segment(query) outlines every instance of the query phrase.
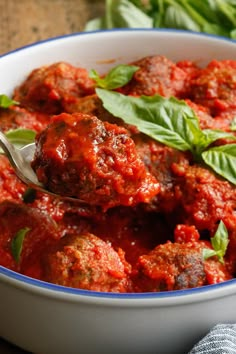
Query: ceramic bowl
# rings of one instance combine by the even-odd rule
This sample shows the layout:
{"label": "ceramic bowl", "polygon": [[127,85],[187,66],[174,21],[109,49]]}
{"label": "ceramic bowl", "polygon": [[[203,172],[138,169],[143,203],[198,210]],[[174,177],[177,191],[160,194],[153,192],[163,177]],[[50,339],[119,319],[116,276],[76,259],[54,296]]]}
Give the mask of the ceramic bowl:
{"label": "ceramic bowl", "polygon": [[[236,322],[236,280],[195,289],[157,293],[127,294],[101,293],[62,287],[26,277],[0,266],[0,333],[1,337],[33,353],[45,354],[130,354],[187,353],[194,344],[214,325],[221,322],[230,323]],[[212,59],[236,59],[236,43],[226,39],[206,35],[170,30],[138,30],[119,30],[91,33],[81,33],[52,39],[25,47],[9,53],[0,58],[0,92],[11,94],[14,86],[20,83],[32,69],[42,65],[65,60],[73,64],[106,72],[114,63],[129,62],[151,54],[162,54],[175,61],[186,59],[194,60],[200,65],[205,65]]]}

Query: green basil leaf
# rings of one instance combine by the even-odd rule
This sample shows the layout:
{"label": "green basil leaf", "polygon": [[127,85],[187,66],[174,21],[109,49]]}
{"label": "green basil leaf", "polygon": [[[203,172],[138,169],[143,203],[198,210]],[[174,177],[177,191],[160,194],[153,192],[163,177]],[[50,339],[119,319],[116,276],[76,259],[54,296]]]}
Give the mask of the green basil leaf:
{"label": "green basil leaf", "polygon": [[212,249],[206,248],[205,247],[202,251],[202,256],[204,260],[205,260],[212,257],[217,255],[216,251]]}
{"label": "green basil leaf", "polygon": [[234,30],[231,30],[229,35],[231,39],[236,40],[236,29],[232,29]]}
{"label": "green basil leaf", "polygon": [[96,18],[95,20],[91,20],[86,24],[85,29],[86,31],[103,29],[120,28],[153,28],[153,19],[149,16],[133,3],[127,0],[106,0],[105,7],[105,15],[100,18]]}
{"label": "green basil leaf", "polygon": [[219,139],[225,138],[229,139],[236,140],[236,136],[231,133],[225,132],[220,130],[208,129],[204,129],[206,130],[202,130],[202,134],[201,138],[197,143],[198,147],[201,152],[207,148],[208,146],[214,142]]}
{"label": "green basil leaf", "polygon": [[226,227],[222,220],[221,220],[218,227],[216,232],[213,238],[211,238],[211,243],[213,247],[213,248],[217,253],[217,254],[221,259],[225,255],[229,241],[227,228]]}
{"label": "green basil leaf", "polygon": [[177,5],[178,6],[170,6],[166,9],[164,21],[166,27],[182,29],[199,32],[200,31],[200,27],[199,26],[181,7]]}
{"label": "green basil leaf", "polygon": [[95,70],[91,70],[89,76],[96,82],[97,86],[108,90],[112,90],[121,87],[125,85],[132,79],[133,75],[139,68],[140,67],[130,65],[126,65],[122,64],[118,65],[110,70],[106,76],[102,78],[99,75]]}
{"label": "green basil leaf", "polygon": [[6,95],[5,94],[1,94],[0,97],[0,108],[4,108],[4,109],[8,108],[13,105],[18,105],[19,103],[17,101],[13,100]]}
{"label": "green basil leaf", "polygon": [[153,19],[129,1],[127,0],[122,0],[118,1],[116,0],[107,0],[108,5],[107,6],[107,13],[109,16],[109,20],[107,20],[109,28],[138,28],[136,27],[143,28],[153,28]]}
{"label": "green basil leaf", "polygon": [[30,229],[31,228],[26,227],[18,231],[12,240],[11,245],[11,250],[13,257],[17,263],[20,261],[20,258],[23,246],[23,243],[26,235]]}
{"label": "green basil leaf", "polygon": [[23,146],[34,142],[35,140],[36,132],[30,129],[18,128],[19,129],[10,130],[6,132],[5,133],[6,136],[12,144],[19,148]]}
{"label": "green basil leaf", "polygon": [[202,157],[205,163],[212,168],[215,172],[229,181],[235,185],[236,185],[236,144],[226,144],[228,145],[224,145],[208,149],[202,153]]}
{"label": "green basil leaf", "polygon": [[104,16],[99,18],[95,18],[87,22],[85,26],[84,31],[94,31],[99,30],[106,29],[105,20]]}
{"label": "green basil leaf", "polygon": [[227,249],[229,242],[228,232],[226,227],[222,220],[221,220],[216,231],[215,235],[211,238],[211,242],[213,249],[214,250],[207,249],[203,249],[203,254],[204,260],[213,256],[217,256],[220,262],[224,264],[224,262],[223,258],[227,250]]}
{"label": "green basil leaf", "polygon": [[219,20],[218,11],[217,5],[215,0],[197,0],[199,1],[193,0],[188,0],[189,4],[203,17],[210,23],[218,23]]}
{"label": "green basil leaf", "polygon": [[231,122],[230,127],[231,131],[236,131],[236,117],[234,117]]}
{"label": "green basil leaf", "polygon": [[159,95],[151,96],[144,96],[138,97],[126,96],[116,92],[113,92],[102,89],[96,89],[98,96],[102,101],[105,108],[113,115],[122,119],[127,123],[135,126],[143,133],[164,144],[182,151],[190,150],[194,151],[194,142],[197,141],[197,137],[202,134],[199,125],[198,119],[192,110],[184,101],[180,101],[174,98],[165,98]]}
{"label": "green basil leaf", "polygon": [[225,36],[236,39],[236,7],[235,0],[146,0],[106,0],[105,5],[105,12],[104,16],[89,21],[86,25],[85,30],[93,30],[115,28],[144,28],[161,27],[180,28]]}
{"label": "green basil leaf", "polygon": [[230,35],[229,31],[224,28],[220,25],[207,23],[205,24],[204,24],[202,28],[202,32],[208,33],[210,34],[222,36],[229,37]]}

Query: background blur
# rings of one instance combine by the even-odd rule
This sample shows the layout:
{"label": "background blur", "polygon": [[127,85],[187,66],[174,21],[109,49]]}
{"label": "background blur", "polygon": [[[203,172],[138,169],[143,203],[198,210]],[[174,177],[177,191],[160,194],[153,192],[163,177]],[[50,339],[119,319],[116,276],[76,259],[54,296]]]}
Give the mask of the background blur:
{"label": "background blur", "polygon": [[102,15],[105,1],[103,0],[18,0],[0,0],[0,55],[9,51],[36,41],[46,39],[50,37],[82,31],[86,22],[90,19]]}

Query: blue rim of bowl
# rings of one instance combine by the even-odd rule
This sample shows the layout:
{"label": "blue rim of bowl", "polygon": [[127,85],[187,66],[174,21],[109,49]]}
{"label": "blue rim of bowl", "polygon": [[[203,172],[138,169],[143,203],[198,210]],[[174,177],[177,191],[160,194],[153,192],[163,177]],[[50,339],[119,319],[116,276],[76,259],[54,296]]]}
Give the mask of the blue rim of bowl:
{"label": "blue rim of bowl", "polygon": [[28,44],[7,52],[0,55],[0,59],[7,56],[26,49],[53,41],[79,36],[87,36],[101,33],[106,34],[104,33],[125,32],[155,32],[183,34],[188,35],[192,35],[198,37],[202,37],[209,38],[226,42],[233,44],[234,42],[236,45],[236,40],[226,37],[213,34],[192,31],[179,29],[165,28],[114,28],[116,29],[98,30],[82,32],[76,32],[52,37]]}
{"label": "blue rim of bowl", "polygon": [[[74,295],[84,295],[90,297],[108,298],[112,299],[116,298],[121,299],[144,299],[149,298],[153,299],[164,298],[169,298],[187,296],[199,294],[215,290],[222,290],[228,287],[236,286],[236,279],[227,280],[227,281],[215,284],[202,286],[202,287],[179,290],[167,291],[160,292],[140,293],[121,293],[101,292],[97,291],[80,289],[69,287],[67,287],[43,281],[33,278],[27,276],[16,272],[2,266],[0,266],[0,274],[6,277],[21,283],[38,288],[58,293],[64,293]],[[235,290],[236,293],[236,287]]]}
{"label": "blue rim of bowl", "polygon": [[[150,298],[154,299],[186,296],[208,292],[210,289],[213,290],[223,289],[236,284],[236,279],[232,279],[224,282],[211,285],[201,286],[203,287],[180,290],[146,293],[113,293],[93,291],[73,288],[63,286],[43,281],[29,277],[6,268],[0,265],[0,274],[13,280],[42,289],[49,290],[58,293],[63,293],[75,295],[85,295],[90,297],[128,299],[128,298],[137,299],[143,299]],[[32,47],[45,44],[52,41],[55,41],[78,36],[87,36],[102,33],[127,32],[158,32],[191,35],[198,37],[204,37],[231,43],[236,43],[236,40],[225,37],[212,34],[202,33],[191,31],[174,29],[156,28],[149,29],[145,28],[133,28],[131,29],[124,28],[120,29],[99,30],[84,32],[77,32],[53,37],[32,43],[0,55],[0,59]]]}

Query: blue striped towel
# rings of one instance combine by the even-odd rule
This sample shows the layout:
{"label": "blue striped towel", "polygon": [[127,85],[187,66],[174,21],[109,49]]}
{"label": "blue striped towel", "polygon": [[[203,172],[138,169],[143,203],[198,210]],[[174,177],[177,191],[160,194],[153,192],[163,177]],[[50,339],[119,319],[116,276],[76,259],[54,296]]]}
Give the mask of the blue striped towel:
{"label": "blue striped towel", "polygon": [[190,354],[236,354],[236,324],[218,324],[200,341],[197,343],[189,353]]}

